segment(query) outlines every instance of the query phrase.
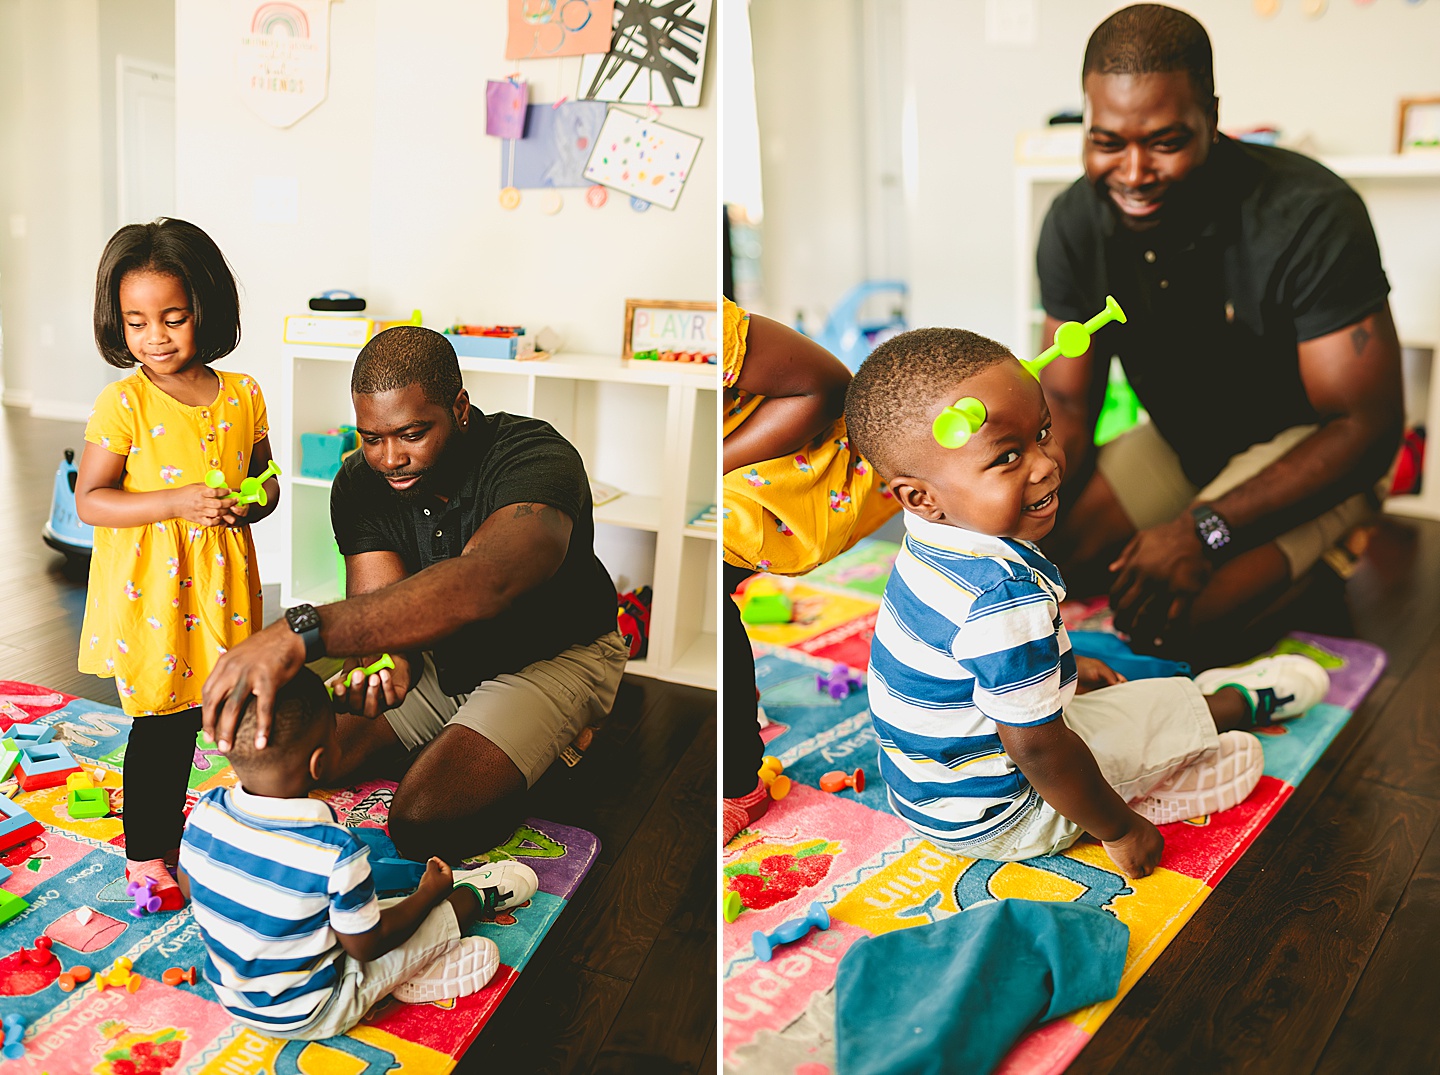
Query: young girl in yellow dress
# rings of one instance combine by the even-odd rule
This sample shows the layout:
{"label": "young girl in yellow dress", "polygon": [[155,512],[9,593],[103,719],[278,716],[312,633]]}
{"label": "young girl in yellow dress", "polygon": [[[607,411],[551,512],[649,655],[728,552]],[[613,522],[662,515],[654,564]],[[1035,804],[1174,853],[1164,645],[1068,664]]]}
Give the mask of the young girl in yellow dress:
{"label": "young girl in yellow dress", "polygon": [[[201,718],[201,687],[220,654],[249,635],[261,622],[260,581],[249,526],[275,510],[279,483],[266,481],[267,505],[240,505],[230,490],[265,469],[271,458],[266,409],[258,384],[251,377],[209,367],[235,349],[240,339],[237,285],[220,251],[204,231],[182,220],[163,219],[119,229],[104,249],[97,277],[94,323],[97,346],[109,365],[135,371],[102,390],[88,424],[75,491],[78,515],[96,528],[78,665],[81,671],[115,679],[123,708],[133,719],[123,770],[127,880],[150,877],[164,909],[178,909],[184,900],[165,864],[177,854],[184,822],[185,797]],[[204,479],[209,471],[221,470],[227,488],[210,488]]]}
{"label": "young girl in yellow dress", "polygon": [[[723,304],[723,466],[724,472],[723,543],[725,591],[730,595],[755,570],[790,576],[802,574],[842,553],[894,515],[899,507],[866,460],[851,449],[842,412],[850,374],[841,362],[809,338],[773,320],[749,314],[727,298]],[[753,657],[738,607],[732,599],[726,601],[723,654],[725,686],[722,781],[724,844],[768,807],[767,787],[756,778],[764,753],[758,725]]]}

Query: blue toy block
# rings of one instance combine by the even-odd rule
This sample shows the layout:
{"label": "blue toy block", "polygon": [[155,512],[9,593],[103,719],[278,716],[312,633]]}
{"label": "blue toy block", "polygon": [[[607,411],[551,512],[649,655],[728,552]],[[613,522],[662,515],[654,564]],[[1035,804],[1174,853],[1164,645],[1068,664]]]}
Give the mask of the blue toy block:
{"label": "blue toy block", "polygon": [[67,747],[60,743],[48,743],[41,745],[24,747],[16,769],[20,786],[26,791],[65,784],[69,775],[81,770],[81,766]]}
{"label": "blue toy block", "polygon": [[7,849],[43,832],[43,827],[26,809],[5,796],[0,795],[0,850]]}
{"label": "blue toy block", "polygon": [[300,474],[305,477],[331,481],[338,472],[342,464],[344,454],[356,447],[356,434],[350,427],[341,427],[337,433],[301,433],[301,457]]}
{"label": "blue toy block", "polygon": [[5,738],[12,739],[22,748],[31,745],[41,745],[51,742],[55,733],[54,726],[47,725],[20,723],[16,723],[5,734]]}

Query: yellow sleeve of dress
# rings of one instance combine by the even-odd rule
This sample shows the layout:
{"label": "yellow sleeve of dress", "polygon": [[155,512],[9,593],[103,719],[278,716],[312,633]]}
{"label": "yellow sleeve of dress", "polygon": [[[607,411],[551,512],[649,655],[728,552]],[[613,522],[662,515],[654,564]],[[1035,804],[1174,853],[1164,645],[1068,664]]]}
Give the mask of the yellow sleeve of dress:
{"label": "yellow sleeve of dress", "polygon": [[267,410],[262,391],[253,377],[242,377],[242,384],[251,395],[254,426],[254,442],[257,443],[268,436],[269,431]]}
{"label": "yellow sleeve of dress", "polygon": [[85,440],[117,455],[128,456],[135,439],[135,410],[126,387],[126,381],[110,383],[100,393],[86,426]]}
{"label": "yellow sleeve of dress", "polygon": [[724,387],[731,388],[737,382],[744,360],[746,350],[750,315],[727,297],[723,301],[723,358],[722,379]]}

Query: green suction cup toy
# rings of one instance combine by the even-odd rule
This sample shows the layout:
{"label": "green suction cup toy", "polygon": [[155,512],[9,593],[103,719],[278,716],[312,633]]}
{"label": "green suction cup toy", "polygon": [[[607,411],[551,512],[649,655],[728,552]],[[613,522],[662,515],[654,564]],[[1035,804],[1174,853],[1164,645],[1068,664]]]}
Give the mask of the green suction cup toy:
{"label": "green suction cup toy", "polygon": [[984,425],[987,414],[984,404],[976,397],[964,397],[938,414],[932,424],[933,435],[940,445],[947,448],[960,448]]}
{"label": "green suction cup toy", "polygon": [[[351,676],[351,685],[362,683],[372,674],[376,673],[382,669],[394,670],[395,666],[390,655],[386,652],[375,662],[363,668],[352,669]],[[327,682],[326,687],[328,693],[333,697],[334,693],[334,685]],[[357,679],[356,671],[361,674]]]}
{"label": "green suction cup toy", "polygon": [[[242,479],[236,498],[238,504],[250,504],[257,503],[265,507],[268,503],[268,496],[264,489],[264,483],[271,477],[279,477],[281,472],[277,464],[272,460],[260,475]],[[207,473],[205,483],[212,488],[228,488],[223,472],[215,468]]]}
{"label": "green suction cup toy", "polygon": [[1106,308],[1083,324],[1072,321],[1063,323],[1057,328],[1052,346],[1034,359],[1021,361],[1022,365],[1038,380],[1040,370],[1058,357],[1077,357],[1088,351],[1093,333],[1112,322],[1126,323],[1127,317],[1114,297],[1106,295]]}

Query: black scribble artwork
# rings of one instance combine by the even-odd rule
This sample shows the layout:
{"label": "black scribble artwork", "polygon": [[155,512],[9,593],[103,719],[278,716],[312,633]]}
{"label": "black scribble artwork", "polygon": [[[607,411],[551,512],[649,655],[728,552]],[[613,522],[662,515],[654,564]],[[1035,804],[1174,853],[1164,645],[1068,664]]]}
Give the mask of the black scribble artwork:
{"label": "black scribble artwork", "polygon": [[697,105],[711,0],[615,0],[614,29],[609,52],[602,57],[588,57],[582,80],[582,98],[664,106]]}

